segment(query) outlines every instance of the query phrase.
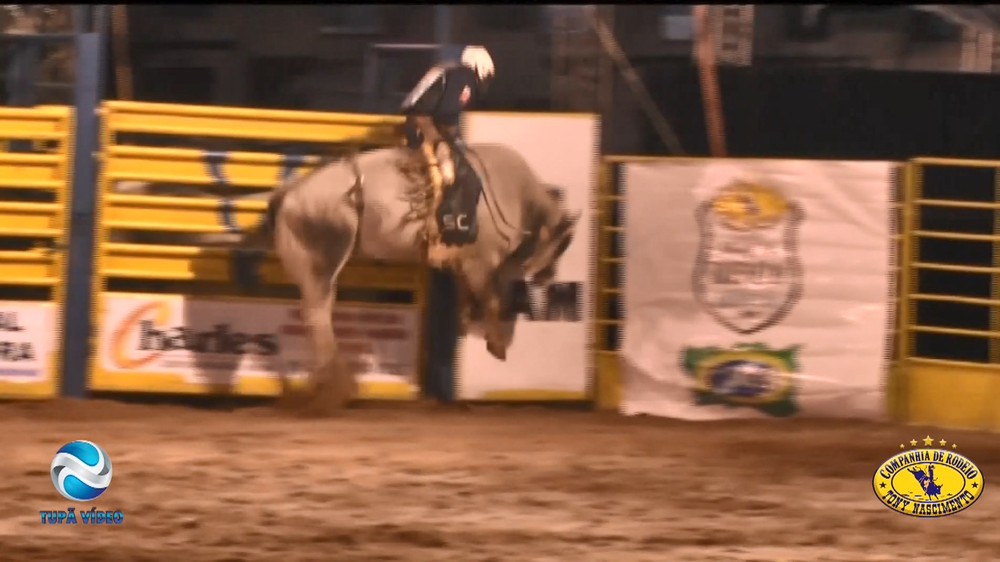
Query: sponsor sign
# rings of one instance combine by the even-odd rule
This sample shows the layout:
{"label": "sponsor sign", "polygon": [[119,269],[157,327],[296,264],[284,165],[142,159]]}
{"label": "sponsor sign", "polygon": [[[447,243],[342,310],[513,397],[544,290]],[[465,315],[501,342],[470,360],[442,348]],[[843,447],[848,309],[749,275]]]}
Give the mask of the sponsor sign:
{"label": "sponsor sign", "polygon": [[499,361],[488,352],[481,336],[472,332],[460,340],[456,364],[457,396],[461,399],[585,399],[592,377],[590,347],[593,311],[592,271],[596,246],[592,229],[596,173],[599,156],[599,119],[592,115],[470,113],[464,117],[463,130],[467,143],[496,143],[508,145],[522,155],[554,197],[569,211],[581,213],[573,239],[560,260],[556,277],[548,287],[538,287],[523,281],[505,287],[513,304],[510,312],[515,322],[514,338],[505,361]]}
{"label": "sponsor sign", "polygon": [[623,411],[692,419],[713,419],[739,417],[785,417],[799,414],[877,418],[882,417],[892,318],[892,230],[890,199],[896,163],[763,160],[679,160],[623,164],[625,202],[625,313]]}
{"label": "sponsor sign", "polygon": [[0,382],[21,383],[39,382],[49,377],[52,369],[57,338],[55,311],[54,304],[47,302],[17,301],[0,301]]}
{"label": "sponsor sign", "polygon": [[[292,302],[253,300],[215,300],[174,295],[105,293],[103,300],[100,363],[105,372],[114,373],[175,375],[195,384],[225,384],[237,378],[270,378],[281,372],[294,379],[305,377],[312,364],[311,338],[301,321],[298,303]],[[414,309],[386,307],[337,305],[334,316],[334,330],[338,336],[339,348],[362,382],[404,381],[416,385],[418,371],[419,313]]]}

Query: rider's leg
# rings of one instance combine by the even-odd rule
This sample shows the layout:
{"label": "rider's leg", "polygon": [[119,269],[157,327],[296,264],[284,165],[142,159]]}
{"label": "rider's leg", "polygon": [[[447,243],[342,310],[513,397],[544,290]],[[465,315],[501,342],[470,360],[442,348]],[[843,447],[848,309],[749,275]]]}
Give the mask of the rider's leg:
{"label": "rider's leg", "polygon": [[423,142],[421,148],[424,157],[428,165],[428,173],[431,181],[433,192],[433,199],[432,214],[437,208],[442,198],[443,179],[440,167],[440,163],[436,153],[435,148],[438,144],[443,144],[441,136],[431,117],[427,116],[415,116],[415,122],[423,136]]}
{"label": "rider's leg", "polygon": [[437,149],[436,154],[440,169],[444,186],[451,186],[455,181],[455,166],[452,154],[451,148],[448,142],[439,142]]}
{"label": "rider's leg", "polygon": [[437,212],[443,198],[443,180],[437,156],[435,152],[435,145],[442,144],[440,134],[430,117],[416,116],[415,123],[423,135],[423,142],[421,146],[422,153],[428,165],[428,174],[431,181],[432,193],[432,201],[429,207],[426,222],[428,249],[428,262],[431,267],[439,268],[443,267],[447,259],[447,252],[440,240],[440,233],[436,218]]}

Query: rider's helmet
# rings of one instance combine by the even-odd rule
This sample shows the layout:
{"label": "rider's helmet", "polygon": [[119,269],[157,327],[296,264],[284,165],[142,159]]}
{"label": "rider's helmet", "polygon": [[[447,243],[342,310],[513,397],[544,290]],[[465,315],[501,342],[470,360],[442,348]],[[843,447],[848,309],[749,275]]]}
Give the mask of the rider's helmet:
{"label": "rider's helmet", "polygon": [[495,72],[494,62],[486,49],[481,46],[466,46],[461,55],[461,61],[462,65],[467,67],[474,71],[476,75],[480,91],[484,91],[487,87],[494,76]]}

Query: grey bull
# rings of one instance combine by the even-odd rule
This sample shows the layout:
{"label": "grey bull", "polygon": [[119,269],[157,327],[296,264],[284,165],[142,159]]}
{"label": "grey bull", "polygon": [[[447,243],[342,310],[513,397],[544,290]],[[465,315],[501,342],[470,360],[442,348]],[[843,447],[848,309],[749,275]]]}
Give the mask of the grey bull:
{"label": "grey bull", "polygon": [[[332,322],[338,276],[352,255],[368,260],[402,264],[426,264],[427,187],[423,175],[413,172],[413,155],[406,148],[385,148],[362,153],[321,165],[299,179],[281,186],[269,194],[267,215],[257,230],[241,235],[204,235],[203,245],[235,244],[246,249],[273,246],[286,272],[300,290],[303,319],[309,329],[313,345],[315,365],[309,376],[310,395],[318,408],[340,409],[356,394],[355,377],[347,371],[339,354]],[[474,144],[469,146],[469,162],[483,180],[484,191],[477,208],[478,234],[474,242],[456,249],[450,264],[460,291],[463,329],[471,324],[471,310],[479,310],[488,351],[502,361],[513,340],[515,323],[508,313],[511,283],[525,279],[544,286],[554,278],[558,261],[572,240],[579,214],[563,209],[519,153],[504,145]],[[119,185],[117,192],[141,190]]]}

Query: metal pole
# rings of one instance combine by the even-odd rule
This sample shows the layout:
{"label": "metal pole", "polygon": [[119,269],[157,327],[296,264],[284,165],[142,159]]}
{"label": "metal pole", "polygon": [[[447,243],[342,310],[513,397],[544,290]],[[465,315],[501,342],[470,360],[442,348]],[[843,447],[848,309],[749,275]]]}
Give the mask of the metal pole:
{"label": "metal pole", "polygon": [[712,6],[704,5],[694,5],[692,11],[696,33],[694,38],[706,126],[706,132],[712,157],[723,158],[727,156],[725,137],[724,116],[718,79],[716,55],[717,36],[714,21],[717,15]]}
{"label": "metal pole", "polygon": [[[427,287],[428,294],[426,320],[427,370],[425,394],[444,402],[450,402],[455,400],[456,379],[455,374],[455,358],[458,342],[458,305],[455,279],[450,272],[430,269]],[[438,59],[444,61],[451,55],[451,5],[436,5],[435,10],[435,40],[438,45]]]}
{"label": "metal pole", "polygon": [[91,353],[93,300],[93,272],[95,257],[95,215],[97,207],[96,189],[98,173],[97,155],[99,148],[99,128],[98,109],[103,75],[101,34],[84,32],[76,37],[76,83],[74,104],[75,136],[69,230],[65,277],[67,286],[63,315],[63,334],[64,338],[61,394],[66,397],[81,398],[86,396]]}
{"label": "metal pole", "polygon": [[438,45],[438,55],[439,61],[446,60],[450,54],[449,46],[451,42],[452,34],[452,5],[435,5],[435,41]]}

